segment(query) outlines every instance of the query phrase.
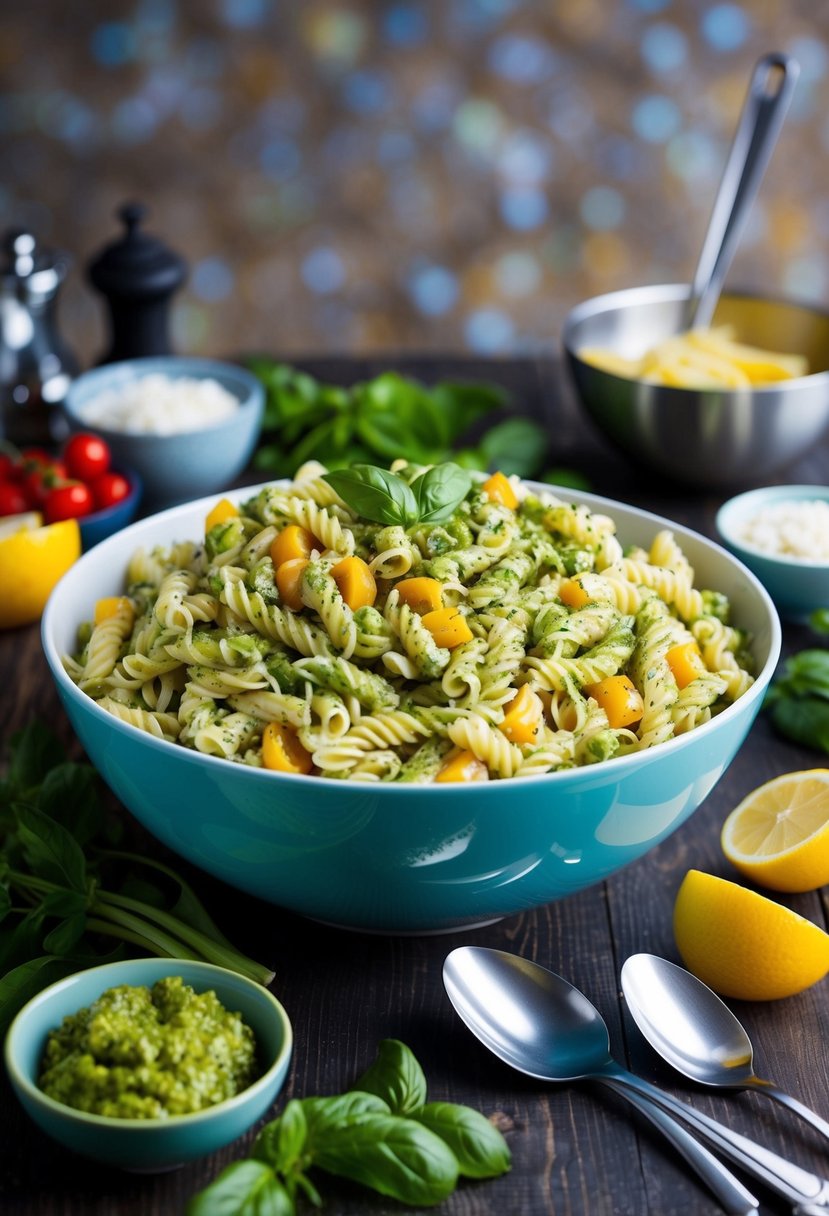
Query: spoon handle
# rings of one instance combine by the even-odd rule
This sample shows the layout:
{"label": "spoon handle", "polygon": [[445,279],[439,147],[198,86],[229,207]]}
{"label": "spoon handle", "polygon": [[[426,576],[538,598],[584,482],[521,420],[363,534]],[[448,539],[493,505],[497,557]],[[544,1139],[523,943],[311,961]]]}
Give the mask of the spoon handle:
{"label": "spoon handle", "polygon": [[656,1102],[659,1106],[682,1119],[710,1141],[721,1153],[740,1166],[794,1206],[822,1201],[826,1193],[827,1181],[809,1172],[713,1119],[618,1065],[609,1064],[601,1076],[618,1086],[626,1086]]}
{"label": "spoon handle", "polygon": [[595,1078],[605,1084],[634,1107],[656,1127],[695,1171],[702,1181],[716,1197],[724,1210],[734,1216],[749,1216],[756,1211],[759,1205],[758,1201],[720,1161],[659,1106],[629,1088],[617,1084],[602,1075]]}
{"label": "spoon handle", "polygon": [[796,83],[800,67],[794,59],[780,53],[770,53],[760,59],[755,67],[718,191],[695,273],[686,315],[686,328],[692,328],[709,325],[740,234],[770,158]]}
{"label": "spoon handle", "polygon": [[773,1083],[755,1077],[749,1084],[750,1088],[771,1097],[798,1115],[820,1134],[829,1140],[829,1123],[798,1099],[780,1089]]}

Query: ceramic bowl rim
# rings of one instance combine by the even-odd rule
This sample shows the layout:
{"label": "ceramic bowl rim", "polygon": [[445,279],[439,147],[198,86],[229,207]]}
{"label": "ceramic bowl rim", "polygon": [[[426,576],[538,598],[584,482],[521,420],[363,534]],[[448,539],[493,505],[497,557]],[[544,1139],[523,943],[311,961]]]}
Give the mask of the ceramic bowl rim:
{"label": "ceramic bowl rim", "polygon": [[[237,425],[240,413],[256,413],[264,408],[265,394],[264,386],[257,376],[243,365],[206,357],[166,355],[127,359],[91,368],[81,373],[71,382],[61,406],[62,410],[73,426],[89,430],[107,439],[147,445],[166,440],[185,439],[189,436],[204,435]],[[151,432],[123,430],[88,421],[78,413],[74,403],[79,387],[106,380],[120,369],[124,369],[123,383],[131,383],[147,375],[165,372],[174,367],[180,369],[182,376],[191,375],[197,378],[209,378],[218,374],[237,380],[238,389],[245,388],[245,396],[231,388],[227,388],[237,399],[238,411],[205,425],[194,428],[159,435]]]}
{"label": "ceramic bowl rim", "polygon": [[[4,1058],[9,1076],[28,1098],[49,1113],[98,1129],[127,1129],[139,1135],[197,1126],[230,1110],[241,1108],[267,1090],[280,1070],[288,1065],[293,1047],[293,1030],[289,1016],[280,1001],[265,987],[248,978],[221,966],[198,960],[148,958],[126,959],[80,970],[52,983],[31,998],[17,1013],[11,1023],[5,1037]],[[179,974],[182,969],[210,976],[230,977],[256,994],[282,1028],[282,1042],[276,1057],[261,1076],[239,1093],[200,1111],[158,1119],[119,1118],[82,1111],[58,1101],[41,1091],[18,1062],[16,1054],[16,1041],[32,1008],[48,1002],[56,995],[78,983],[82,977],[97,973],[118,972],[125,968],[132,970],[134,964],[172,964],[178,967],[167,974]],[[193,982],[184,975],[185,983]],[[129,983],[128,979],[113,982]]]}
{"label": "ceramic bowl rim", "polygon": [[[763,607],[769,632],[769,655],[748,691],[709,721],[654,747],[605,760],[596,766],[580,766],[521,778],[521,786],[545,784],[566,787],[593,771],[622,774],[654,759],[693,746],[724,722],[740,715],[751,702],[761,697],[774,672],[782,644],[781,621],[773,600],[759,578],[734,554],[717,542],[679,523],[641,508],[588,492],[536,483],[528,479],[521,484],[563,495],[566,501],[586,501],[593,509],[633,511],[640,519],[654,524],[654,532],[666,527],[702,542],[735,566]],[[202,765],[222,762],[220,757],[206,755],[141,731],[113,716],[78,688],[66,672],[51,635],[53,619],[57,618],[61,584],[85,560],[100,560],[103,546],[123,544],[127,531],[176,512],[201,509],[207,512],[216,500],[215,493],[168,508],[126,527],[85,554],[55,586],[42,615],[41,637],[47,663],[60,689],[109,728],[125,734],[152,749],[173,750],[183,764]],[[454,783],[429,785],[430,796],[438,798],[472,797],[485,800],[504,796],[502,780],[465,785]],[[285,781],[304,783],[308,790],[321,794],[319,776],[286,774],[245,766],[245,780],[279,783]],[[415,783],[383,783],[383,795],[402,800],[421,797],[423,787]],[[287,479],[273,479],[229,492],[239,498],[251,496],[261,489]],[[334,790],[339,783],[332,780],[325,783]]]}
{"label": "ceramic bowl rim", "polygon": [[800,483],[759,487],[732,496],[721,505],[716,514],[715,522],[718,533],[734,552],[749,554],[752,560],[759,559],[766,563],[779,566],[781,570],[797,571],[803,573],[829,573],[829,557],[821,561],[796,556],[765,551],[735,535],[733,531],[734,524],[742,518],[750,507],[768,503],[814,499],[829,503],[829,486]]}
{"label": "ceramic bowl rim", "polygon": [[[574,306],[566,315],[561,332],[561,343],[570,359],[582,366],[622,384],[638,384],[691,396],[714,393],[718,396],[737,396],[748,392],[751,396],[778,393],[784,388],[819,385],[823,381],[829,384],[829,368],[802,376],[763,385],[750,385],[739,389],[717,388],[696,388],[678,385],[667,386],[635,377],[622,377],[615,373],[585,362],[572,342],[572,330],[584,320],[592,319],[612,310],[621,310],[630,303],[625,297],[640,296],[642,303],[672,302],[690,299],[691,285],[686,283],[652,284],[621,289],[591,297]],[[723,299],[747,299],[774,305],[787,306],[805,311],[829,320],[829,310],[809,301],[778,295],[767,295],[755,289],[742,289],[735,287],[721,293]]]}

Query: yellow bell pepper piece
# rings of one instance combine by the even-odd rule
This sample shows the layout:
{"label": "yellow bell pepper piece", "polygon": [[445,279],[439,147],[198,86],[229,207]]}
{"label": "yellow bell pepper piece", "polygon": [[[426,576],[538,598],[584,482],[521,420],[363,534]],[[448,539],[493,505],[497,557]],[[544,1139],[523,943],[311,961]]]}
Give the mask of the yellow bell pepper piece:
{"label": "yellow bell pepper piece", "polygon": [[294,731],[287,726],[276,722],[269,722],[263,732],[262,745],[263,763],[265,768],[275,771],[300,774],[310,774],[312,766],[311,754],[303,747]]}
{"label": "yellow bell pepper piece", "polygon": [[518,745],[535,743],[543,720],[544,708],[543,703],[538,694],[527,685],[523,685],[507,705],[504,719],[500,724],[500,729],[510,741]]}
{"label": "yellow bell pepper piece", "polygon": [[594,684],[585,686],[582,690],[586,696],[592,697],[605,712],[611,727],[617,729],[632,725],[643,717],[644,705],[641,694],[629,678],[624,675],[613,675]]}
{"label": "yellow bell pepper piece", "polygon": [[440,609],[442,605],[442,586],[438,580],[427,577],[414,577],[401,580],[395,584],[401,603],[406,603],[414,611],[421,615]]}
{"label": "yellow bell pepper piece", "polygon": [[461,750],[450,754],[436,775],[434,781],[438,783],[477,782],[489,780],[489,773],[486,765],[469,750]]}
{"label": "yellow bell pepper piece", "polygon": [[471,640],[473,636],[465,618],[456,607],[438,609],[424,614],[421,619],[425,627],[429,630],[438,646],[451,649]]}
{"label": "yellow bell pepper piece", "polygon": [[678,644],[666,651],[665,657],[679,689],[683,689],[707,670],[697,643],[693,640]]}
{"label": "yellow bell pepper piece", "polygon": [[519,501],[511,483],[502,472],[496,471],[484,483],[482,488],[491,500],[514,510],[518,507]]}
{"label": "yellow bell pepper piece", "polygon": [[210,532],[212,528],[218,524],[225,522],[229,519],[241,515],[238,509],[228,498],[222,498],[215,505],[208,514],[205,521],[205,532]]}

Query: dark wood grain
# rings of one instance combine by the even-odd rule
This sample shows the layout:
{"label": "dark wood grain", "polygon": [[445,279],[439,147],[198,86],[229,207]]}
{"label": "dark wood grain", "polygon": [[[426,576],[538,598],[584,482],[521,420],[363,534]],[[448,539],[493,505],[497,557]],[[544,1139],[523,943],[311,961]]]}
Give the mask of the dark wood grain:
{"label": "dark wood grain", "polygon": [[[448,950],[465,942],[519,952],[559,971],[587,993],[607,1018],[613,1050],[621,1061],[729,1124],[819,1172],[829,1172],[829,1161],[818,1140],[797,1119],[755,1094],[721,1096],[686,1084],[657,1059],[636,1031],[620,997],[619,968],[626,955],[644,949],[675,958],[670,915],[678,884],[690,866],[729,875],[717,841],[727,811],[759,782],[784,771],[814,766],[820,758],[777,739],[761,717],[727,773],[692,819],[650,854],[599,887],[486,928],[432,937],[374,937],[326,928],[250,899],[185,866],[228,935],[276,970],[275,988],[293,1020],[297,1047],[282,1098],[333,1092],[348,1085],[369,1062],[380,1039],[392,1036],[408,1042],[424,1064],[432,1097],[470,1103],[498,1120],[514,1152],[512,1173],[491,1183],[464,1183],[440,1210],[455,1216],[704,1216],[719,1209],[674,1154],[622,1101],[595,1086],[546,1087],[521,1077],[494,1060],[460,1024],[443,993],[440,968]],[[128,1175],[77,1159],[44,1137],[23,1115],[4,1080],[0,1113],[0,1211],[5,1216],[173,1216],[226,1164],[242,1155],[254,1133],[210,1158],[158,1176]],[[576,466],[589,476],[596,492],[644,506],[712,535],[717,495],[695,495],[624,464],[582,420],[560,383],[552,358],[495,361],[387,359],[357,363],[335,359],[307,361],[309,371],[344,383],[392,365],[430,380],[450,376],[496,380],[511,388],[517,407],[545,420],[550,435],[550,464]],[[829,1036],[829,1004],[824,983],[793,999],[734,1008],[756,1040],[758,1069],[829,1118],[829,1069],[824,1046]],[[5,740],[34,714],[52,723],[77,755],[81,754],[55,696],[34,626],[0,635],[0,738]],[[339,1216],[406,1216],[407,1209],[351,1186],[325,1179],[326,1210]],[[826,448],[819,448],[785,479],[821,483],[829,470]],[[780,900],[824,926],[827,911],[819,893]],[[807,640],[795,630],[785,631],[789,651]],[[760,1191],[764,1214],[785,1210]]]}

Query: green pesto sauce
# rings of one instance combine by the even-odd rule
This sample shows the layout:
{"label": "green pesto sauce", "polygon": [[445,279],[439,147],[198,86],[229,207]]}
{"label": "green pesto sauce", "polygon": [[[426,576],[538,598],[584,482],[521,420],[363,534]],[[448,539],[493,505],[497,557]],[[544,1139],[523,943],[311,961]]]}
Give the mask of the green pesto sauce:
{"label": "green pesto sauce", "polygon": [[197,1112],[234,1096],[250,1085],[257,1077],[254,1034],[238,1013],[227,1011],[212,990],[198,994],[178,977],[167,977],[148,987],[123,985],[106,990],[92,1005],[64,1018],[60,1027],[49,1033],[41,1065],[38,1086],[51,1098],[82,1111],[110,1117],[160,1119]]}

